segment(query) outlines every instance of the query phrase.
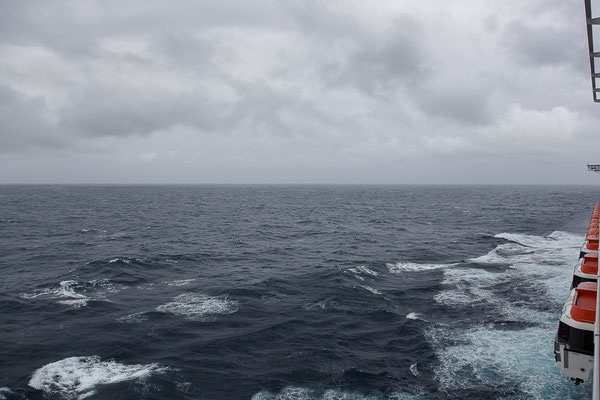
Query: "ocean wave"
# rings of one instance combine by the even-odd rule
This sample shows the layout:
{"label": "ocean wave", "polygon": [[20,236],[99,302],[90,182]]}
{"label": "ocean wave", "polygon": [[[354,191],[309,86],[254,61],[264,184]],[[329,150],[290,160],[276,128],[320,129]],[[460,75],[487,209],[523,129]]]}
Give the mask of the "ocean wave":
{"label": "ocean wave", "polygon": [[417,367],[417,364],[415,363],[410,365],[409,369],[413,376],[418,377],[420,374]]}
{"label": "ocean wave", "polygon": [[508,263],[514,261],[518,261],[518,259],[525,260],[527,259],[527,254],[531,254],[534,250],[516,243],[505,243],[499,245],[495,248],[486,254],[481,256],[469,259],[470,262],[482,264],[499,264]]}
{"label": "ocean wave", "polygon": [[116,322],[127,323],[141,323],[146,321],[150,319],[147,312],[139,312],[137,313],[129,314],[118,318]]}
{"label": "ocean wave", "polygon": [[399,262],[397,263],[387,263],[386,266],[390,273],[397,274],[408,272],[418,272],[438,269],[442,269],[450,267],[457,265],[456,263],[446,264],[429,264],[427,263],[423,264],[411,262]]}
{"label": "ocean wave", "polygon": [[378,272],[374,271],[371,269],[365,266],[359,266],[355,267],[347,268],[349,269],[347,270],[357,275],[367,274],[368,275],[375,277],[379,275]]}
{"label": "ocean wave", "polygon": [[88,229],[81,229],[80,231],[81,233],[98,232],[105,233],[108,231],[95,228],[92,228]]}
{"label": "ocean wave", "polygon": [[408,319],[415,320],[419,320],[419,319],[423,320],[422,315],[418,313],[412,312],[406,315],[407,320]]}
{"label": "ocean wave", "polygon": [[238,302],[230,300],[226,296],[216,297],[211,297],[203,294],[185,293],[173,298],[174,301],[158,306],[156,310],[162,312],[169,313],[191,319],[205,319],[220,314],[230,314],[238,311]]}
{"label": "ocean wave", "polygon": [[139,258],[117,258],[119,257],[109,260],[109,263],[113,264],[114,263],[121,263],[130,264],[133,262],[142,263],[145,261]]}
{"label": "ocean wave", "polygon": [[495,237],[504,239],[528,247],[547,247],[564,248],[564,246],[576,247],[578,248],[583,239],[583,236],[560,231],[555,231],[547,236],[541,236],[518,233],[501,233],[494,236]]}
{"label": "ocean wave", "polygon": [[117,292],[126,288],[126,286],[114,283],[107,279],[96,279],[84,283],[80,283],[74,280],[65,280],[60,282],[58,287],[37,289],[27,293],[20,293],[20,297],[26,299],[35,299],[41,297],[48,297],[55,300],[60,304],[64,304],[76,309],[86,306],[90,300],[106,300],[108,294]]}
{"label": "ocean wave", "polygon": [[29,382],[29,386],[35,389],[41,390],[48,395],[59,395],[71,399],[83,399],[95,394],[97,385],[111,384],[126,381],[145,379],[154,373],[164,373],[168,368],[153,364],[138,364],[128,365],[119,363],[115,361],[103,361],[97,356],[83,356],[81,357],[70,357],[44,366],[35,371]]}
{"label": "ocean wave", "polygon": [[197,279],[193,278],[191,279],[184,279],[180,280],[168,281],[162,282],[169,286],[176,287],[183,286],[187,285],[196,280]]}
{"label": "ocean wave", "polygon": [[355,287],[359,287],[368,291],[372,293],[377,295],[381,295],[382,293],[382,292],[378,290],[367,285],[358,285]]}

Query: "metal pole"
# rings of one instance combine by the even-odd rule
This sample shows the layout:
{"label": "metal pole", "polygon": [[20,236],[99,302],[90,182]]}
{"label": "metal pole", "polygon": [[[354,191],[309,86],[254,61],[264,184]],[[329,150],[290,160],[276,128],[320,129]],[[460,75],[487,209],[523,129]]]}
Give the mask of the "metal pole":
{"label": "metal pole", "polygon": [[[600,380],[600,296],[598,292],[599,286],[598,274],[600,273],[600,256],[599,258],[597,276],[596,303],[595,317],[594,334],[594,356],[593,389],[593,393],[592,400],[600,400],[600,394],[599,390]],[[600,248],[599,253],[600,255]]]}

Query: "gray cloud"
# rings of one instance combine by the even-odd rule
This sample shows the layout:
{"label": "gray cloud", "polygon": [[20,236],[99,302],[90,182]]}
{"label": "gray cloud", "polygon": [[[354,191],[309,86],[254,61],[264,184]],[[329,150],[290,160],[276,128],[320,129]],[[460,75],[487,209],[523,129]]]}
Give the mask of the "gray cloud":
{"label": "gray cloud", "polygon": [[568,64],[575,64],[582,54],[586,54],[586,44],[587,42],[566,27],[562,28],[551,25],[534,25],[518,21],[514,21],[507,25],[504,35],[504,44],[508,50],[514,55],[516,60],[531,67],[556,66]]}
{"label": "gray cloud", "polygon": [[329,86],[342,85],[352,85],[372,95],[392,93],[400,87],[407,85],[415,85],[425,79],[429,71],[427,67],[428,60],[424,51],[422,50],[424,46],[421,39],[424,33],[419,23],[411,17],[403,15],[398,17],[394,22],[394,28],[387,31],[382,35],[368,34],[354,42],[355,47],[344,61],[335,63],[329,63],[323,66],[323,76]]}
{"label": "gray cloud", "polygon": [[441,117],[460,124],[471,125],[485,125],[493,121],[493,116],[489,104],[489,88],[467,82],[459,83],[430,83],[426,87],[420,88],[416,96],[419,106],[429,115],[433,116],[434,118]]}
{"label": "gray cloud", "polygon": [[[296,182],[365,180],[375,177],[391,182],[439,181],[443,174],[427,167],[423,160],[442,157],[449,173],[443,179],[450,182],[461,172],[472,179],[502,181],[502,176],[475,175],[487,161],[509,172],[515,156],[530,161],[533,171],[537,160],[553,159],[557,166],[576,154],[579,159],[595,156],[576,144],[595,130],[597,109],[591,106],[585,36],[581,5],[572,1],[481,3],[459,0],[442,4],[425,2],[371,2],[282,0],[178,2],[176,6],[158,0],[142,2],[23,2],[1,2],[0,13],[0,172],[8,165],[22,165],[23,179],[32,180],[37,170],[45,169],[44,181],[51,175],[52,165],[64,165],[60,172],[68,181],[70,170],[93,153],[96,165],[112,165],[106,181],[120,168],[128,169],[128,181],[156,176],[194,182],[196,175],[185,175],[186,171],[213,170],[212,181],[252,181],[254,175],[281,182],[292,176]],[[19,179],[3,174],[0,181]],[[83,172],[71,179],[84,180]],[[35,157],[44,153],[44,164]],[[103,181],[100,171],[93,180]]]}
{"label": "gray cloud", "polygon": [[86,88],[80,99],[63,109],[60,114],[60,126],[78,134],[97,136],[111,136],[144,135],[167,129],[179,124],[192,126],[202,131],[211,131],[217,126],[221,118],[217,104],[211,103],[204,92],[200,89],[182,93],[172,93],[135,87],[119,88],[115,86],[104,87],[97,85]]}
{"label": "gray cloud", "polygon": [[0,127],[0,153],[11,153],[25,151],[34,148],[59,148],[65,145],[64,138],[55,130],[44,98],[28,96],[9,87],[0,86],[0,119],[2,123]]}

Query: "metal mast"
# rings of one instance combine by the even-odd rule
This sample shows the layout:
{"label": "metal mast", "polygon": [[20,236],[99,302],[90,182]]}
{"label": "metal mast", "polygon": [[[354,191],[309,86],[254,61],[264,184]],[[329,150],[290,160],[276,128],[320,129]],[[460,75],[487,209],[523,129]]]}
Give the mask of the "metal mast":
{"label": "metal mast", "polygon": [[[585,7],[589,57],[590,67],[590,72],[592,84],[592,92],[594,102],[600,102],[599,94],[600,90],[597,83],[597,79],[600,78],[600,74],[596,70],[596,58],[600,58],[600,52],[595,51],[594,44],[594,25],[600,25],[600,17],[592,18],[591,0],[584,0]],[[593,386],[593,400],[600,400],[600,297],[598,287],[598,276],[597,278],[595,326],[594,329],[594,363]],[[600,164],[587,164],[588,170],[600,173]],[[600,272],[600,260],[599,262],[597,275]]]}

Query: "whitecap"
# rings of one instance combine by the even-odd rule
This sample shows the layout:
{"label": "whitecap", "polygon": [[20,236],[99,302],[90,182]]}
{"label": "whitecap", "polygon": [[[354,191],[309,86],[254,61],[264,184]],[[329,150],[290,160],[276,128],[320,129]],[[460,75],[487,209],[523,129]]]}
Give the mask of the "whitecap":
{"label": "whitecap", "polygon": [[38,297],[47,295],[51,293],[51,291],[48,287],[43,289],[35,289],[31,292],[29,293],[23,292],[19,294],[19,298],[20,297],[24,299],[33,299]]}
{"label": "whitecap", "polygon": [[413,312],[412,312],[406,315],[407,320],[408,319],[415,320],[422,319],[420,314]]}
{"label": "whitecap", "polygon": [[119,262],[127,264],[131,264],[132,262],[143,263],[144,261],[143,259],[137,258],[126,257],[122,258],[121,257],[117,257],[110,260],[109,259],[109,263],[117,263]]}
{"label": "whitecap", "polygon": [[157,311],[168,313],[192,319],[201,319],[220,314],[228,314],[235,313],[238,309],[238,304],[236,301],[228,300],[227,296],[216,297],[212,297],[202,294],[186,293],[173,298],[174,301],[161,305],[156,308]]}
{"label": "whitecap", "polygon": [[382,292],[367,285],[357,285],[357,286],[366,290],[374,294],[381,295],[382,293]]}
{"label": "whitecap", "polygon": [[86,306],[90,300],[101,300],[106,301],[107,293],[115,293],[128,287],[127,286],[113,283],[106,279],[97,279],[82,284],[74,280],[64,280],[59,283],[59,287],[39,289],[36,289],[29,293],[21,293],[20,297],[26,299],[35,299],[39,297],[46,297],[57,300],[57,303],[67,305],[76,309]]}
{"label": "whitecap", "polygon": [[114,283],[107,279],[97,279],[87,282],[92,288],[97,288],[101,289],[95,294],[99,297],[105,297],[106,293],[116,293],[128,288],[128,286],[126,285]]}
{"label": "whitecap", "polygon": [[358,267],[352,267],[347,269],[357,275],[363,274],[366,274],[375,277],[379,275],[377,272],[365,266],[356,266]]}
{"label": "whitecap", "polygon": [[167,368],[154,364],[138,364],[128,365],[119,363],[115,361],[103,361],[97,356],[85,356],[81,357],[70,357],[44,366],[35,371],[29,382],[29,386],[43,391],[48,395],[57,394],[69,398],[83,399],[96,393],[95,389],[98,385],[102,385],[147,378],[152,374],[165,372]]}
{"label": "whitecap", "polygon": [[89,300],[89,297],[75,291],[76,289],[81,288],[77,281],[71,280],[68,280],[60,282],[60,289],[56,292],[58,296],[68,298],[64,300],[59,300],[58,303],[68,305],[75,309],[77,309],[86,306]]}
{"label": "whitecap", "polygon": [[409,369],[413,376],[418,377],[420,374],[417,367],[417,363],[410,365]]}
{"label": "whitecap", "polygon": [[508,263],[512,260],[518,255],[524,256],[532,251],[534,251],[526,247],[516,243],[504,243],[499,245],[495,248],[486,254],[478,257],[469,259],[469,261],[476,263],[483,264],[499,264]]}
{"label": "whitecap", "polygon": [[186,279],[170,281],[162,282],[165,283],[169,286],[176,287],[183,286],[187,285],[196,280],[197,279],[194,278],[190,279]]}
{"label": "whitecap", "polygon": [[450,267],[457,265],[456,263],[448,264],[423,264],[411,262],[399,262],[397,263],[387,263],[386,265],[390,273],[399,274],[406,272],[418,272],[438,269],[442,269]]}
{"label": "whitecap", "polygon": [[76,293],[75,290],[79,285],[77,281],[71,280],[60,281],[60,288],[61,286],[60,292],[64,297],[68,297],[76,299],[85,299],[88,297],[84,295],[79,293]]}
{"label": "whitecap", "polygon": [[566,232],[555,231],[547,236],[540,236],[517,233],[501,233],[494,236],[495,237],[504,239],[528,247],[545,247],[564,248],[565,245],[569,247],[579,247],[579,244],[582,240],[582,236]]}

